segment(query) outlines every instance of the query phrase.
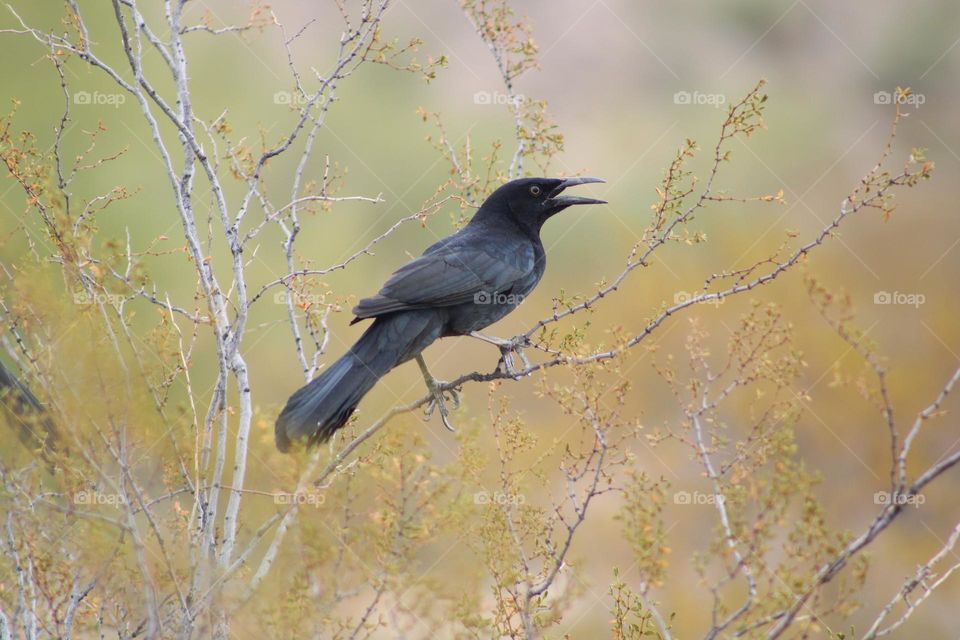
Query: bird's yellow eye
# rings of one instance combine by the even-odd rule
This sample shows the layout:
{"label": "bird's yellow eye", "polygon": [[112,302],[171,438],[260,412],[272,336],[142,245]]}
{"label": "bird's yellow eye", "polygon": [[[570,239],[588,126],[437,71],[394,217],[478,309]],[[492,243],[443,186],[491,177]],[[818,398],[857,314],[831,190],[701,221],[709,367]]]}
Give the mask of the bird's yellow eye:
{"label": "bird's yellow eye", "polygon": [[529,190],[532,196],[539,196],[541,193],[541,187],[537,185],[532,185]]}

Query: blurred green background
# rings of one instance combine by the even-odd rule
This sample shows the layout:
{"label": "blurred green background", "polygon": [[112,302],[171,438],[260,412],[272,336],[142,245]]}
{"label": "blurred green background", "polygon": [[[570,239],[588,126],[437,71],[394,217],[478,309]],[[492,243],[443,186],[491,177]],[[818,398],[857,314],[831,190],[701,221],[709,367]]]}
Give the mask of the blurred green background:
{"label": "blurred green background", "polygon": [[[617,274],[647,220],[662,171],[685,138],[698,140],[709,156],[726,109],[762,78],[768,80],[767,130],[735,146],[719,187],[746,196],[784,191],[785,206],[755,204],[712,206],[692,224],[710,239],[704,246],[667,246],[652,267],[638,273],[592,317],[595,343],[606,338],[600,328],[618,324],[635,333],[660,304],[699,287],[711,273],[747,265],[772,253],[793,230],[808,239],[837,214],[841,200],[879,157],[894,111],[881,95],[909,85],[922,102],[901,125],[890,164],[898,169],[913,147],[925,147],[937,166],[934,181],[898,195],[899,206],[889,222],[871,210],[854,217],[810,259],[810,272],[852,296],[861,325],[888,358],[894,406],[904,424],[929,403],[960,360],[958,169],[960,165],[960,4],[953,2],[719,0],[712,3],[558,0],[514,3],[533,27],[542,66],[517,80],[518,93],[547,101],[566,142],[553,170],[600,176],[609,181],[592,192],[611,204],[567,211],[544,229],[550,267],[537,292],[490,333],[511,336],[547,314],[559,291],[586,293]],[[320,267],[338,263],[424,204],[450,168],[424,138],[438,132],[415,114],[418,107],[442,113],[451,142],[461,145],[468,135],[479,158],[499,138],[511,154],[512,122],[493,60],[454,1],[397,1],[385,17],[385,37],[424,38],[419,57],[446,55],[450,63],[433,82],[370,65],[343,82],[304,177],[319,180],[326,156],[346,171],[342,195],[383,195],[384,204],[346,203],[305,219],[298,250]],[[859,369],[859,362],[809,305],[799,270],[755,292],[754,298],[781,302],[795,325],[807,365],[804,387],[812,397],[797,429],[801,456],[824,475],[822,493],[832,526],[860,531],[876,511],[872,493],[883,488],[888,474],[886,429],[875,411],[836,379]],[[274,95],[292,90],[292,82],[278,30],[214,37],[199,32],[189,40],[196,116],[209,121],[227,109],[233,139],[276,140],[296,115]],[[86,175],[73,186],[79,201],[121,185],[139,191],[98,217],[103,235],[121,236],[129,228],[135,246],[166,233],[170,249],[182,240],[168,185],[140,111],[128,96],[122,106],[73,104],[67,156],[85,147],[84,130],[107,126],[96,147],[103,154],[129,147],[123,161]],[[956,519],[958,478],[953,471],[876,546],[859,627],[888,601],[904,578],[942,543]],[[574,578],[591,586],[562,627],[576,639],[607,627],[606,589],[612,565],[631,566],[612,499],[598,502],[574,549]],[[14,127],[36,132],[41,148],[49,146],[64,103],[56,76],[36,41],[5,35],[2,97],[22,101]],[[257,405],[274,412],[302,381],[283,307],[269,297],[254,316],[246,342]],[[669,507],[672,579],[658,596],[664,611],[680,611],[677,633],[685,638],[707,619],[707,592],[697,592],[688,556],[716,515],[708,506]],[[454,205],[422,227],[409,224],[347,270],[323,278],[338,296],[368,296],[401,263],[453,229]],[[334,61],[341,25],[333,5],[277,0],[272,7],[290,32],[315,19],[293,48],[302,69],[323,70]],[[651,357],[639,351],[628,362],[631,407],[649,428],[680,422],[678,408],[650,366]],[[440,341],[425,353],[436,376],[449,379],[468,370],[493,368],[496,350],[470,339]],[[503,387],[534,431],[548,440],[570,422],[526,380]],[[654,453],[637,441],[638,465],[682,488],[704,483],[686,450],[663,445]],[[424,393],[418,372],[412,363],[393,372],[361,405],[360,420],[369,422],[398,400],[411,401]],[[905,637],[955,638],[959,587],[949,585],[932,598]],[[9,179],[0,185],[3,208],[0,260],[16,261],[27,249],[17,222],[25,207],[22,194]],[[189,303],[194,289],[193,267],[182,255],[154,260],[151,274],[174,298]],[[81,2],[93,30],[91,38],[107,60],[122,66],[108,3]],[[273,227],[264,232],[251,269],[251,282],[264,283],[283,273],[280,233]],[[960,446],[960,432],[949,417],[931,427],[916,450],[918,467]],[[747,298],[694,310],[720,344],[747,305]],[[248,11],[240,2],[193,1],[186,14],[196,21],[209,11],[214,25],[244,21]],[[265,489],[270,487],[269,467],[285,464],[272,446],[272,424],[259,424],[253,454]],[[15,0],[12,5],[31,25],[53,29],[62,17],[58,3]],[[436,419],[426,424],[408,418],[402,428],[422,430],[439,461],[454,458],[454,442]],[[105,77],[74,60],[67,67],[71,90],[116,94]],[[332,316],[328,358],[337,357],[364,328],[349,327],[349,304]],[[294,156],[270,165],[268,183],[278,202],[289,190]],[[662,352],[680,352],[688,321],[670,320],[657,338]],[[922,293],[920,307],[873,304],[876,292]],[[461,420],[484,415],[484,390],[468,386]],[[456,575],[458,558],[449,558],[433,573]],[[200,369],[213,367],[209,350],[195,358]],[[477,104],[477,91],[492,96],[491,104]],[[242,185],[231,183],[234,208]],[[8,13],[0,26],[17,26]]]}

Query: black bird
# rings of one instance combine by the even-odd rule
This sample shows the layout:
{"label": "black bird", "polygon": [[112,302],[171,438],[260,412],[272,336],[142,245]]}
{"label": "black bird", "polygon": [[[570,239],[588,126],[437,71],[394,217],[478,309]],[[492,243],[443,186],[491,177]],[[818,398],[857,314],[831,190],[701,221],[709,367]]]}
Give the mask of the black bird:
{"label": "black bird", "polygon": [[506,342],[475,333],[509,314],[537,285],[545,270],[545,253],[539,232],[549,218],[572,205],[606,203],[598,199],[561,195],[567,187],[604,181],[596,178],[578,177],[563,179],[527,178],[507,182],[491,194],[464,228],[430,246],[422,256],[403,266],[386,282],[378,294],[360,301],[354,309],[355,322],[373,317],[374,321],[349,351],[315,379],[292,395],[277,419],[275,430],[276,446],[286,452],[294,441],[306,440],[308,445],[326,441],[347,421],[364,395],[391,369],[416,357],[429,387],[448,427],[443,399],[420,354],[428,346],[440,337],[473,335],[504,347]]}

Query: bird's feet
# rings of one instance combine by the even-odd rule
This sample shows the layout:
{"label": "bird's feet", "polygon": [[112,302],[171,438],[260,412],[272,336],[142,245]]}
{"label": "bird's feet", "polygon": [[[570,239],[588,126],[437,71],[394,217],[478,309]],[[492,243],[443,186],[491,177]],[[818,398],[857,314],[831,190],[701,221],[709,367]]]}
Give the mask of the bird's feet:
{"label": "bird's feet", "polygon": [[528,337],[524,335],[516,336],[510,339],[504,339],[483,334],[476,332],[471,332],[471,336],[497,346],[500,350],[501,356],[496,368],[497,372],[503,371],[507,375],[511,377],[517,377],[517,373],[513,357],[516,355],[522,363],[524,368],[530,368],[531,364],[524,352],[524,348],[532,346]]}
{"label": "bird's feet", "polygon": [[439,409],[441,420],[445,428],[451,432],[456,431],[449,418],[449,411],[446,405],[446,398],[445,394],[449,393],[449,398],[453,405],[453,410],[459,409],[460,405],[460,397],[459,392],[455,389],[450,389],[445,392],[439,389],[446,382],[433,379],[435,386],[430,389],[432,397],[424,411],[424,419],[428,420],[432,417],[433,413]]}
{"label": "bird's feet", "polygon": [[441,388],[448,383],[437,379],[430,374],[422,357],[418,355],[417,360],[424,378],[425,383],[432,397],[427,404],[424,413],[424,419],[429,420],[438,409],[444,427],[451,432],[456,431],[449,418],[449,411],[447,407],[445,394],[449,394],[454,410],[460,409],[460,396],[457,388],[452,388],[445,391]]}

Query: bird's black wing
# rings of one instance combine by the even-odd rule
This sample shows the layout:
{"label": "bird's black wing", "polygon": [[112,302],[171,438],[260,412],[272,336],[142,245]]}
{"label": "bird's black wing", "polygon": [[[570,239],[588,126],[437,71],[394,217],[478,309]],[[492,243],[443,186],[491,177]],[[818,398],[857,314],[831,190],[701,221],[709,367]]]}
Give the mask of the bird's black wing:
{"label": "bird's black wing", "polygon": [[377,295],[361,300],[353,311],[359,320],[397,311],[433,307],[451,306],[473,301],[478,294],[485,293],[489,295],[509,290],[514,283],[528,275],[533,268],[535,255],[531,246],[524,245],[517,250],[496,255],[484,249],[456,246],[425,254],[400,268],[384,285]]}

